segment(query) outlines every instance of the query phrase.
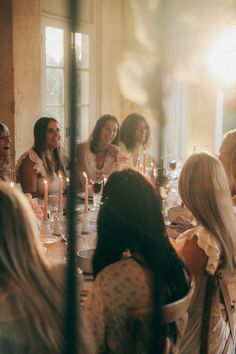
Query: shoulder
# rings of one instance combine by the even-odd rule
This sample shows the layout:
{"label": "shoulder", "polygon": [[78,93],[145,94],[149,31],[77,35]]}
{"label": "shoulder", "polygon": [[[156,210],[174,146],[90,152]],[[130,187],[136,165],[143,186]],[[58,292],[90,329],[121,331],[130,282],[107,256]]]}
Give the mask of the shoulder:
{"label": "shoulder", "polygon": [[84,141],[86,142],[82,142],[78,144],[76,148],[77,152],[78,153],[80,154],[88,151],[92,151],[90,149],[90,141]]}

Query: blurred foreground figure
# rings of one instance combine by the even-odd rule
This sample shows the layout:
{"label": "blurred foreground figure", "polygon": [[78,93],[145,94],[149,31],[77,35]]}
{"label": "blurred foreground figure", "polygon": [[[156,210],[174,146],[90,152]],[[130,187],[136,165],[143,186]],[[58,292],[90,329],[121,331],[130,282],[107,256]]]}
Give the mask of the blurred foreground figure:
{"label": "blurred foreground figure", "polygon": [[150,182],[140,173],[135,170],[128,169],[118,172],[114,172],[108,179],[104,187],[101,206],[98,217],[98,239],[93,261],[95,283],[85,304],[85,313],[97,344],[97,353],[127,353],[127,339],[130,334],[126,326],[128,311],[136,309],[151,308],[153,313],[148,330],[150,334],[150,341],[148,347],[137,334],[133,344],[137,351],[129,353],[163,353],[167,337],[169,337],[172,343],[177,343],[178,331],[175,321],[169,325],[163,324],[161,306],[180,299],[187,294],[189,287],[184,266],[172,247],[165,233],[165,229],[158,196]]}
{"label": "blurred foreground figure", "polygon": [[[63,353],[65,324],[64,303],[64,268],[63,264],[53,263],[46,259],[41,246],[36,227],[35,217],[28,202],[22,193],[5,182],[0,182],[0,189],[0,354],[7,354],[58,354]],[[78,342],[80,339],[80,353],[86,354],[93,353],[92,342],[87,331],[87,334],[81,321],[78,327]]]}

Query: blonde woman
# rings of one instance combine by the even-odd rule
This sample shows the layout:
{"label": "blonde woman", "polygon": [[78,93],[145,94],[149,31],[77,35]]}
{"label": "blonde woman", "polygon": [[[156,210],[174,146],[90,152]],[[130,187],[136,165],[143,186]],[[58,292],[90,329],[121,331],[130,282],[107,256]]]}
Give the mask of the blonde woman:
{"label": "blonde woman", "polygon": [[[189,321],[183,340],[180,352],[182,354],[196,354],[200,353],[201,342],[200,337],[207,279],[206,274],[214,274],[219,267],[230,271],[236,268],[236,221],[232,206],[232,200],[226,175],[223,167],[219,160],[209,153],[202,152],[191,155],[187,160],[183,167],[179,181],[179,191],[181,198],[186,206],[191,211],[197,222],[197,226],[185,232],[177,238],[176,242],[180,253],[182,256],[189,271],[193,273],[196,279],[196,291]],[[212,299],[214,314],[211,325],[209,343],[209,354],[218,354],[223,352],[229,333],[228,323],[224,319],[221,311],[220,294]]]}
{"label": "blonde woman", "polygon": [[224,137],[220,150],[220,153],[219,158],[223,165],[225,169],[227,175],[231,193],[233,200],[233,201],[236,206],[236,129],[234,129],[225,134]]}
{"label": "blonde woman", "polygon": [[[0,189],[0,310],[0,350],[1,354],[15,353],[19,354],[28,353],[40,354],[45,353],[49,354],[62,353],[64,345],[64,271],[62,266],[48,261],[42,253],[34,221],[35,217],[28,202],[22,193],[5,182],[0,182]],[[93,353],[90,343],[81,331],[80,340],[80,353]]]}

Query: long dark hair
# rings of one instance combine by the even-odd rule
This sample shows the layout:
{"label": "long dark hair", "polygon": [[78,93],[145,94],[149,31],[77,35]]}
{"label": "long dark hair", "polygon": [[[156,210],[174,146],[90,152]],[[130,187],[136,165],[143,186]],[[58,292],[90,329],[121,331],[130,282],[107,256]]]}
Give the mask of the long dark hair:
{"label": "long dark hair", "polygon": [[154,314],[152,330],[153,338],[150,353],[162,353],[162,351],[167,335],[172,337],[173,341],[177,341],[177,328],[175,324],[168,326],[164,326],[161,322],[162,318],[161,307],[163,304],[178,300],[186,294],[188,290],[188,286],[185,277],[184,267],[181,261],[172,247],[165,233],[165,228],[161,211],[159,198],[151,184],[143,175],[136,171],[131,169],[127,169],[119,172],[115,172],[109,177],[104,189],[102,199],[102,204],[98,215],[97,228],[98,238],[93,260],[94,273],[95,277],[102,269],[110,264],[120,260],[124,251],[129,249],[131,253],[139,254],[142,258],[147,266],[153,274],[153,301],[155,310]]}
{"label": "long dark hair", "polygon": [[97,152],[98,145],[100,140],[101,132],[104,126],[108,121],[112,121],[116,123],[118,128],[116,137],[115,138],[112,142],[112,144],[117,145],[118,145],[119,139],[119,123],[116,117],[112,115],[108,114],[104,115],[103,115],[98,119],[91,135],[91,139],[90,146],[92,152],[95,153]]}
{"label": "long dark hair", "polygon": [[143,145],[147,145],[149,141],[150,135],[150,128],[146,120],[142,115],[135,113],[131,113],[126,117],[121,126],[120,131],[120,140],[125,144],[128,149],[132,149],[135,145],[135,136],[137,127],[139,122],[142,121],[145,123],[146,127],[146,137],[144,142]]}
{"label": "long dark hair", "polygon": [[[46,135],[48,126],[51,121],[58,123],[56,119],[51,117],[40,117],[35,124],[34,129],[34,146],[33,148],[40,158],[41,158],[45,165],[47,172],[49,175],[53,175],[54,169],[53,171],[53,167],[51,163],[48,159],[45,153]],[[53,152],[53,156],[55,161],[55,172],[58,173],[59,171],[66,175],[65,167],[62,158],[61,151],[60,147],[56,148],[55,148]]]}

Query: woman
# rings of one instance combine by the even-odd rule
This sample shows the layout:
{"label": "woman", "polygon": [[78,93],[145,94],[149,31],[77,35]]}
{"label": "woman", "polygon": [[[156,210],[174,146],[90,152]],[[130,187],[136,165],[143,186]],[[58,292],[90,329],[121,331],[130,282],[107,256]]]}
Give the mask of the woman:
{"label": "woman", "polygon": [[13,167],[11,163],[11,157],[10,152],[11,140],[10,133],[8,128],[5,124],[1,123],[0,124],[0,178],[1,180],[10,181],[14,181],[15,179],[15,172]]}
{"label": "woman", "polygon": [[147,148],[149,144],[150,136],[150,129],[145,119],[142,115],[135,113],[131,113],[126,117],[121,126],[120,133],[120,141],[121,141],[120,145],[121,151],[128,154],[129,158],[128,159],[128,167],[137,167],[143,170],[153,162],[151,156],[147,153]]}
{"label": "woman", "polygon": [[34,144],[32,148],[21,156],[17,163],[16,170],[17,170],[18,178],[24,193],[29,193],[34,197],[42,196],[44,192],[44,180],[48,180],[48,188],[49,194],[53,194],[59,192],[60,176],[65,177],[66,175],[66,160],[65,156],[62,156],[61,149],[61,144],[60,140],[61,138],[59,125],[56,119],[49,117],[40,117],[34,127]]}
{"label": "woman", "polygon": [[[182,343],[180,354],[199,354],[202,341],[200,336],[201,330],[207,279],[206,274],[214,275],[218,268],[229,271],[234,270],[236,265],[236,221],[232,206],[232,201],[226,175],[223,167],[219,160],[209,153],[202,152],[191,155],[185,163],[181,172],[179,182],[179,193],[184,204],[189,209],[196,220],[197,226],[185,232],[177,238],[176,243],[189,271],[194,274],[196,282],[196,289],[195,300],[192,306],[190,319]],[[212,298],[214,314],[212,318],[209,340],[209,354],[218,354],[223,352],[229,332],[228,327],[221,312],[221,306],[219,292],[217,297]]]}
{"label": "woman", "polygon": [[89,140],[85,142],[78,144],[77,151],[78,182],[79,186],[79,190],[83,190],[84,186],[84,177],[83,172],[85,172],[88,178],[93,181],[100,180],[105,176],[107,176],[113,171],[118,168],[119,163],[122,158],[122,155],[117,145],[119,137],[119,123],[115,116],[107,114],[100,117],[97,122]]}
{"label": "woman", "polygon": [[[39,354],[45,353],[49,354],[62,353],[64,349],[65,315],[64,296],[65,292],[64,279],[64,267],[45,258],[42,252],[37,230],[35,217],[29,204],[22,193],[15,188],[11,188],[6,182],[0,182],[0,223],[1,227],[0,240],[0,350],[1,354],[15,353],[20,354],[30,353]],[[94,353],[88,332],[86,335],[82,322],[80,323],[80,353]]]}
{"label": "woman", "polygon": [[[226,173],[229,185],[234,206],[236,206],[236,129],[227,132],[224,136],[224,138],[222,143],[220,149],[219,159],[223,165]],[[190,221],[182,217],[178,217],[175,221],[177,225],[176,227],[178,232],[183,232],[193,227]]]}
{"label": "woman", "polygon": [[230,189],[234,204],[236,205],[236,129],[230,131],[224,135],[224,138],[220,148],[220,153],[219,158],[223,165],[226,172]]}
{"label": "woman", "polygon": [[[188,288],[183,265],[170,244],[166,235],[158,197],[151,183],[141,174],[137,170],[129,169],[113,173],[108,179],[104,187],[102,202],[98,216],[98,222],[97,226],[98,238],[93,260],[93,266],[95,278],[95,282],[85,304],[85,314],[97,342],[97,353],[125,353],[127,333],[125,323],[128,310],[155,306],[155,316],[153,320],[152,339],[152,349],[149,353],[163,353],[163,347],[167,333],[167,328],[161,324],[161,305],[178,299],[187,293]],[[143,343],[137,343],[143,351],[147,354],[147,348],[143,348]],[[176,334],[176,327],[173,323],[172,332],[173,338]]]}

